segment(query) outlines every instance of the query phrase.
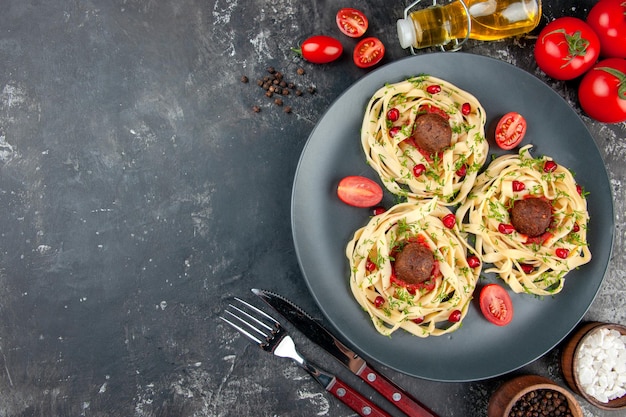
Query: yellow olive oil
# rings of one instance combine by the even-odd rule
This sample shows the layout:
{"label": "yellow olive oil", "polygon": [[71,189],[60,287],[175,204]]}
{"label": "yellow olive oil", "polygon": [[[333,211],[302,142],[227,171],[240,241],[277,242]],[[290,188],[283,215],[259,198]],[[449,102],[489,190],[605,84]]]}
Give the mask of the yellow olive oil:
{"label": "yellow olive oil", "polygon": [[469,38],[484,41],[496,40],[529,32],[537,26],[541,17],[541,0],[465,0],[472,25],[468,25],[467,10],[459,0],[458,0],[443,6],[437,5],[411,12],[407,19],[398,20],[398,35],[403,48],[413,47],[418,48],[445,45],[452,41],[465,39],[469,27],[470,31]]}

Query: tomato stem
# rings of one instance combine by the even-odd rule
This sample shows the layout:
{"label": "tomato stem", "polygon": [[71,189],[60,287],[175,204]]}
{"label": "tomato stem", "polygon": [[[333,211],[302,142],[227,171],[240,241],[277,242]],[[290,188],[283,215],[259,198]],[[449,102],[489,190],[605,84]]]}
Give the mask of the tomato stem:
{"label": "tomato stem", "polygon": [[596,67],[595,70],[599,70],[604,71],[614,76],[618,79],[618,97],[623,100],[626,100],[626,74],[614,68],[608,67]]}
{"label": "tomato stem", "polygon": [[300,57],[302,57],[302,49],[300,48],[293,48],[292,46],[291,51]]}
{"label": "tomato stem", "polygon": [[[572,35],[568,34],[565,29],[557,29],[546,34],[546,36],[557,33],[562,33],[568,46],[568,55],[562,59],[566,61],[560,68],[563,68],[570,64],[576,57],[585,55],[590,44],[589,40],[582,37],[581,31],[575,31]],[[545,36],[542,41],[545,42]]]}

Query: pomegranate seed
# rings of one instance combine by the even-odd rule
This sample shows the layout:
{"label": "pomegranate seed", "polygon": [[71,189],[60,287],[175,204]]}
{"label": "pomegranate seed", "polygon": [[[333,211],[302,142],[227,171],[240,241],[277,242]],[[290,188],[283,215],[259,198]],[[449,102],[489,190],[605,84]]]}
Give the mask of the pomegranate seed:
{"label": "pomegranate seed", "polygon": [[413,175],[416,177],[418,177],[422,175],[426,169],[426,168],[424,164],[418,164],[413,167]]}
{"label": "pomegranate seed", "polygon": [[518,192],[523,190],[525,189],[525,185],[524,183],[520,181],[514,180],[512,183],[512,188],[514,192]]}
{"label": "pomegranate seed", "polygon": [[424,320],[423,316],[418,318],[412,319],[413,322],[417,324],[421,324]]}
{"label": "pomegranate seed", "polygon": [[471,256],[467,257],[467,261],[470,268],[475,268],[480,266],[480,261],[478,257],[474,255],[469,255]]}
{"label": "pomegranate seed", "polygon": [[461,320],[461,316],[462,314],[460,310],[455,310],[451,313],[450,314],[448,320],[451,322],[458,322]]}
{"label": "pomegranate seed", "polygon": [[400,113],[398,109],[397,108],[393,108],[389,110],[388,109],[387,116],[386,114],[388,120],[392,122],[394,122],[398,120],[400,115]]}
{"label": "pomegranate seed", "polygon": [[523,272],[527,274],[529,274],[533,272],[535,268],[531,265],[527,264],[520,264],[520,266]]}
{"label": "pomegranate seed", "polygon": [[389,132],[390,137],[395,137],[400,131],[400,127],[395,126],[390,129]]}
{"label": "pomegranate seed", "polygon": [[379,295],[379,296],[376,297],[374,303],[375,307],[379,309],[384,305],[385,301],[383,297]]}
{"label": "pomegranate seed", "polygon": [[377,206],[372,209],[372,214],[375,216],[382,214],[386,212],[386,208],[382,206]]}
{"label": "pomegranate seed", "polygon": [[549,160],[551,161],[546,161],[543,168],[544,172],[549,173],[553,172],[557,169],[558,165],[553,161]]}
{"label": "pomegranate seed", "polygon": [[366,263],[366,270],[369,272],[371,272],[375,270],[376,268],[376,264],[370,260],[368,259]]}
{"label": "pomegranate seed", "polygon": [[464,163],[456,172],[456,175],[460,177],[464,177],[466,175],[467,171],[467,167]]}
{"label": "pomegranate seed", "polygon": [[578,223],[575,223],[572,229],[572,232],[576,233],[580,231],[580,227]]}
{"label": "pomegranate seed", "polygon": [[450,213],[443,217],[442,221],[444,226],[449,229],[453,229],[456,224],[456,219],[454,214]]}
{"label": "pomegranate seed", "polygon": [[470,104],[466,102],[467,103],[463,103],[461,107],[461,111],[463,115],[469,115],[471,112],[471,106]]}
{"label": "pomegranate seed", "polygon": [[508,224],[500,223],[498,227],[498,231],[503,234],[508,234],[506,235],[513,233],[515,230],[514,226],[510,224]]}
{"label": "pomegranate seed", "polygon": [[431,85],[427,87],[426,90],[429,94],[435,94],[440,92],[441,90],[441,86],[437,85]]}
{"label": "pomegranate seed", "polygon": [[562,259],[566,259],[569,255],[569,250],[565,248],[557,248],[555,252],[556,256]]}

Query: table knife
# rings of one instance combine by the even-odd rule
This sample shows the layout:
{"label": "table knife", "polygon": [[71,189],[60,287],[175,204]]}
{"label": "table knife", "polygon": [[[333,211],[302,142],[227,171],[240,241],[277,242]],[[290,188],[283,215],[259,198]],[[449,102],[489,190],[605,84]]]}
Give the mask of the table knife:
{"label": "table knife", "polygon": [[346,367],[382,395],[404,413],[413,417],[437,417],[437,415],[389,379],[375,370],[361,357],[346,346],[326,329],[295,304],[282,296],[265,290],[257,289],[252,289],[253,293],[259,297],[289,321],[301,332],[311,340],[325,350]]}

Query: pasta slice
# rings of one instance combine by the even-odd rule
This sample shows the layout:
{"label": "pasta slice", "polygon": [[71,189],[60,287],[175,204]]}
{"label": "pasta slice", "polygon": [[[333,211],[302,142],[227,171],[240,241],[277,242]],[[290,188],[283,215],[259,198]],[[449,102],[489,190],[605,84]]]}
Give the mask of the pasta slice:
{"label": "pasta slice", "polygon": [[[347,245],[346,253],[350,266],[350,286],[355,299],[370,316],[377,331],[388,336],[400,328],[419,337],[437,336],[451,332],[459,328],[468,310],[480,271],[480,265],[471,268],[466,258],[475,251],[460,235],[458,227],[447,228],[441,220],[448,215],[455,216],[435,199],[414,201],[397,204],[385,212],[371,218],[368,224],[356,231],[353,238]],[[394,250],[410,241],[418,241],[432,251],[437,267],[432,279],[428,285],[412,287],[399,284],[394,278]],[[457,315],[451,322],[451,314]]]}
{"label": "pasta slice", "polygon": [[[444,205],[455,205],[463,201],[471,189],[478,172],[486,161],[489,146],[484,133],[486,118],[484,109],[474,96],[441,79],[422,74],[394,84],[388,84],[378,90],[370,99],[362,122],[361,143],[369,165],[376,170],[386,188],[393,194],[409,198],[436,198]],[[415,145],[414,128],[416,119],[426,113],[436,113],[448,121],[451,131],[450,145],[441,151],[429,154]]]}
{"label": "pasta slice", "polygon": [[[482,256],[482,262],[494,264],[485,272],[495,272],[507,283],[514,292],[541,295],[550,295],[558,293],[563,289],[566,274],[573,269],[585,264],[592,259],[586,236],[589,217],[586,201],[571,172],[548,157],[533,158],[530,153],[531,144],[520,149],[519,154],[504,155],[494,160],[483,173],[478,176],[474,187],[467,199],[456,212],[457,222],[462,225],[463,232],[475,235],[475,248]],[[538,236],[529,236],[519,232],[512,224],[511,208],[519,201],[533,198],[548,201],[551,208],[551,220],[546,230]]]}

